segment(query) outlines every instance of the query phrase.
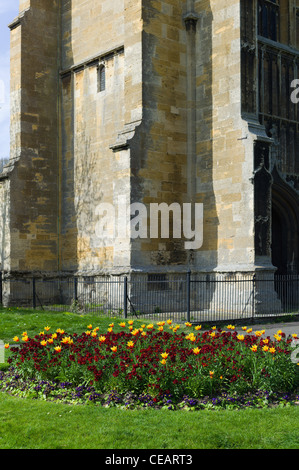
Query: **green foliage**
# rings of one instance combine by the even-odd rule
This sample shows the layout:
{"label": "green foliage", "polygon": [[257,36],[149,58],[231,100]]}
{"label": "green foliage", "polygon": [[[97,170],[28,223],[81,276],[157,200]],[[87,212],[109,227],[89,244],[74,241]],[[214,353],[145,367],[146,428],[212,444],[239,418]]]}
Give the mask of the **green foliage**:
{"label": "green foliage", "polygon": [[35,379],[47,381],[71,382],[74,387],[80,385],[92,385],[97,393],[107,393],[115,389],[119,393],[149,394],[159,399],[165,395],[170,395],[178,401],[185,395],[197,399],[205,396],[214,397],[225,393],[242,395],[259,390],[265,390],[269,393],[294,393],[298,384],[297,364],[291,360],[292,347],[290,338],[279,336],[274,340],[264,337],[264,333],[238,335],[230,325],[227,330],[213,328],[208,331],[203,332],[189,328],[188,332],[179,333],[180,329],[164,323],[141,325],[132,321],[116,323],[120,331],[116,332],[114,323],[109,323],[107,332],[88,324],[84,332],[70,334],[60,328],[50,333],[51,327],[47,327],[34,337],[29,337],[26,330],[21,336],[13,338],[21,345],[17,348],[12,347],[8,361],[23,379]]}

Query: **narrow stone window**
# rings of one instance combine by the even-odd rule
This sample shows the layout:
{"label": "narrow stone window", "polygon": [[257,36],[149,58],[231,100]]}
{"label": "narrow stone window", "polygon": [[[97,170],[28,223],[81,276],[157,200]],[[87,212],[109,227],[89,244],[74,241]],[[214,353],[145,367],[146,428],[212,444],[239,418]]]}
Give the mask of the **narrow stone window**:
{"label": "narrow stone window", "polygon": [[98,68],[98,92],[101,92],[105,90],[106,86],[106,70],[104,65],[102,63]]}

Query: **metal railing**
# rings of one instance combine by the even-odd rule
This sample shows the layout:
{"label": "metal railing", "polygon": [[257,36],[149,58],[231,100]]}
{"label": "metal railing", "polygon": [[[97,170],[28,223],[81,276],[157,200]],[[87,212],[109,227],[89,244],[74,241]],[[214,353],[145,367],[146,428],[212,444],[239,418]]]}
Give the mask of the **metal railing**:
{"label": "metal railing", "polygon": [[169,318],[175,321],[206,322],[226,320],[251,320],[268,316],[276,316],[299,313],[299,275],[280,275],[242,274],[209,274],[188,272],[178,274],[174,273],[156,274],[133,274],[126,276],[47,278],[36,277],[20,278],[7,278],[0,275],[0,303],[6,306],[20,306],[55,311],[69,311],[81,313],[96,313],[100,315],[117,316],[124,318],[131,317],[165,320]]}

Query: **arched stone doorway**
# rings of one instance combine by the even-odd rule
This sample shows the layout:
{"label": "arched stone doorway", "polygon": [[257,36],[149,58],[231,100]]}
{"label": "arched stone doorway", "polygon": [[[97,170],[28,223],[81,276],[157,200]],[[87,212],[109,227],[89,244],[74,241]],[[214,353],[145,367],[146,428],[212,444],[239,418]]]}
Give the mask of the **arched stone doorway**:
{"label": "arched stone doorway", "polygon": [[272,242],[271,247],[272,263],[277,269],[277,274],[298,274],[299,272],[299,222],[299,197],[295,192],[280,176],[276,168],[273,172],[272,201]]}

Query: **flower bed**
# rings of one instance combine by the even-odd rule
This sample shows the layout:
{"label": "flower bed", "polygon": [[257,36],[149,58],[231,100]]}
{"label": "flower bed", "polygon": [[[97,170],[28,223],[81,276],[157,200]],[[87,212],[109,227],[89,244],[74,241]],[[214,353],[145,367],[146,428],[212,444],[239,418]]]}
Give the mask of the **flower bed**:
{"label": "flower bed", "polygon": [[54,399],[99,401],[103,404],[129,406],[133,403],[144,406],[150,403],[170,408],[177,407],[203,406],[208,404],[224,406],[235,404],[242,406],[251,403],[287,402],[297,392],[299,366],[290,358],[293,351],[292,342],[297,335],[287,337],[279,330],[273,340],[262,331],[254,331],[245,327],[237,333],[234,326],[229,325],[224,329],[214,327],[202,333],[201,327],[186,323],[188,330],[183,332],[169,320],[136,328],[133,321],[119,323],[120,331],[116,332],[113,322],[104,334],[90,324],[82,334],[69,335],[60,328],[52,334],[48,326],[40,334],[30,339],[25,331],[20,338],[15,337],[13,341],[19,343],[18,347],[11,346],[10,370],[0,376],[0,388]]}

